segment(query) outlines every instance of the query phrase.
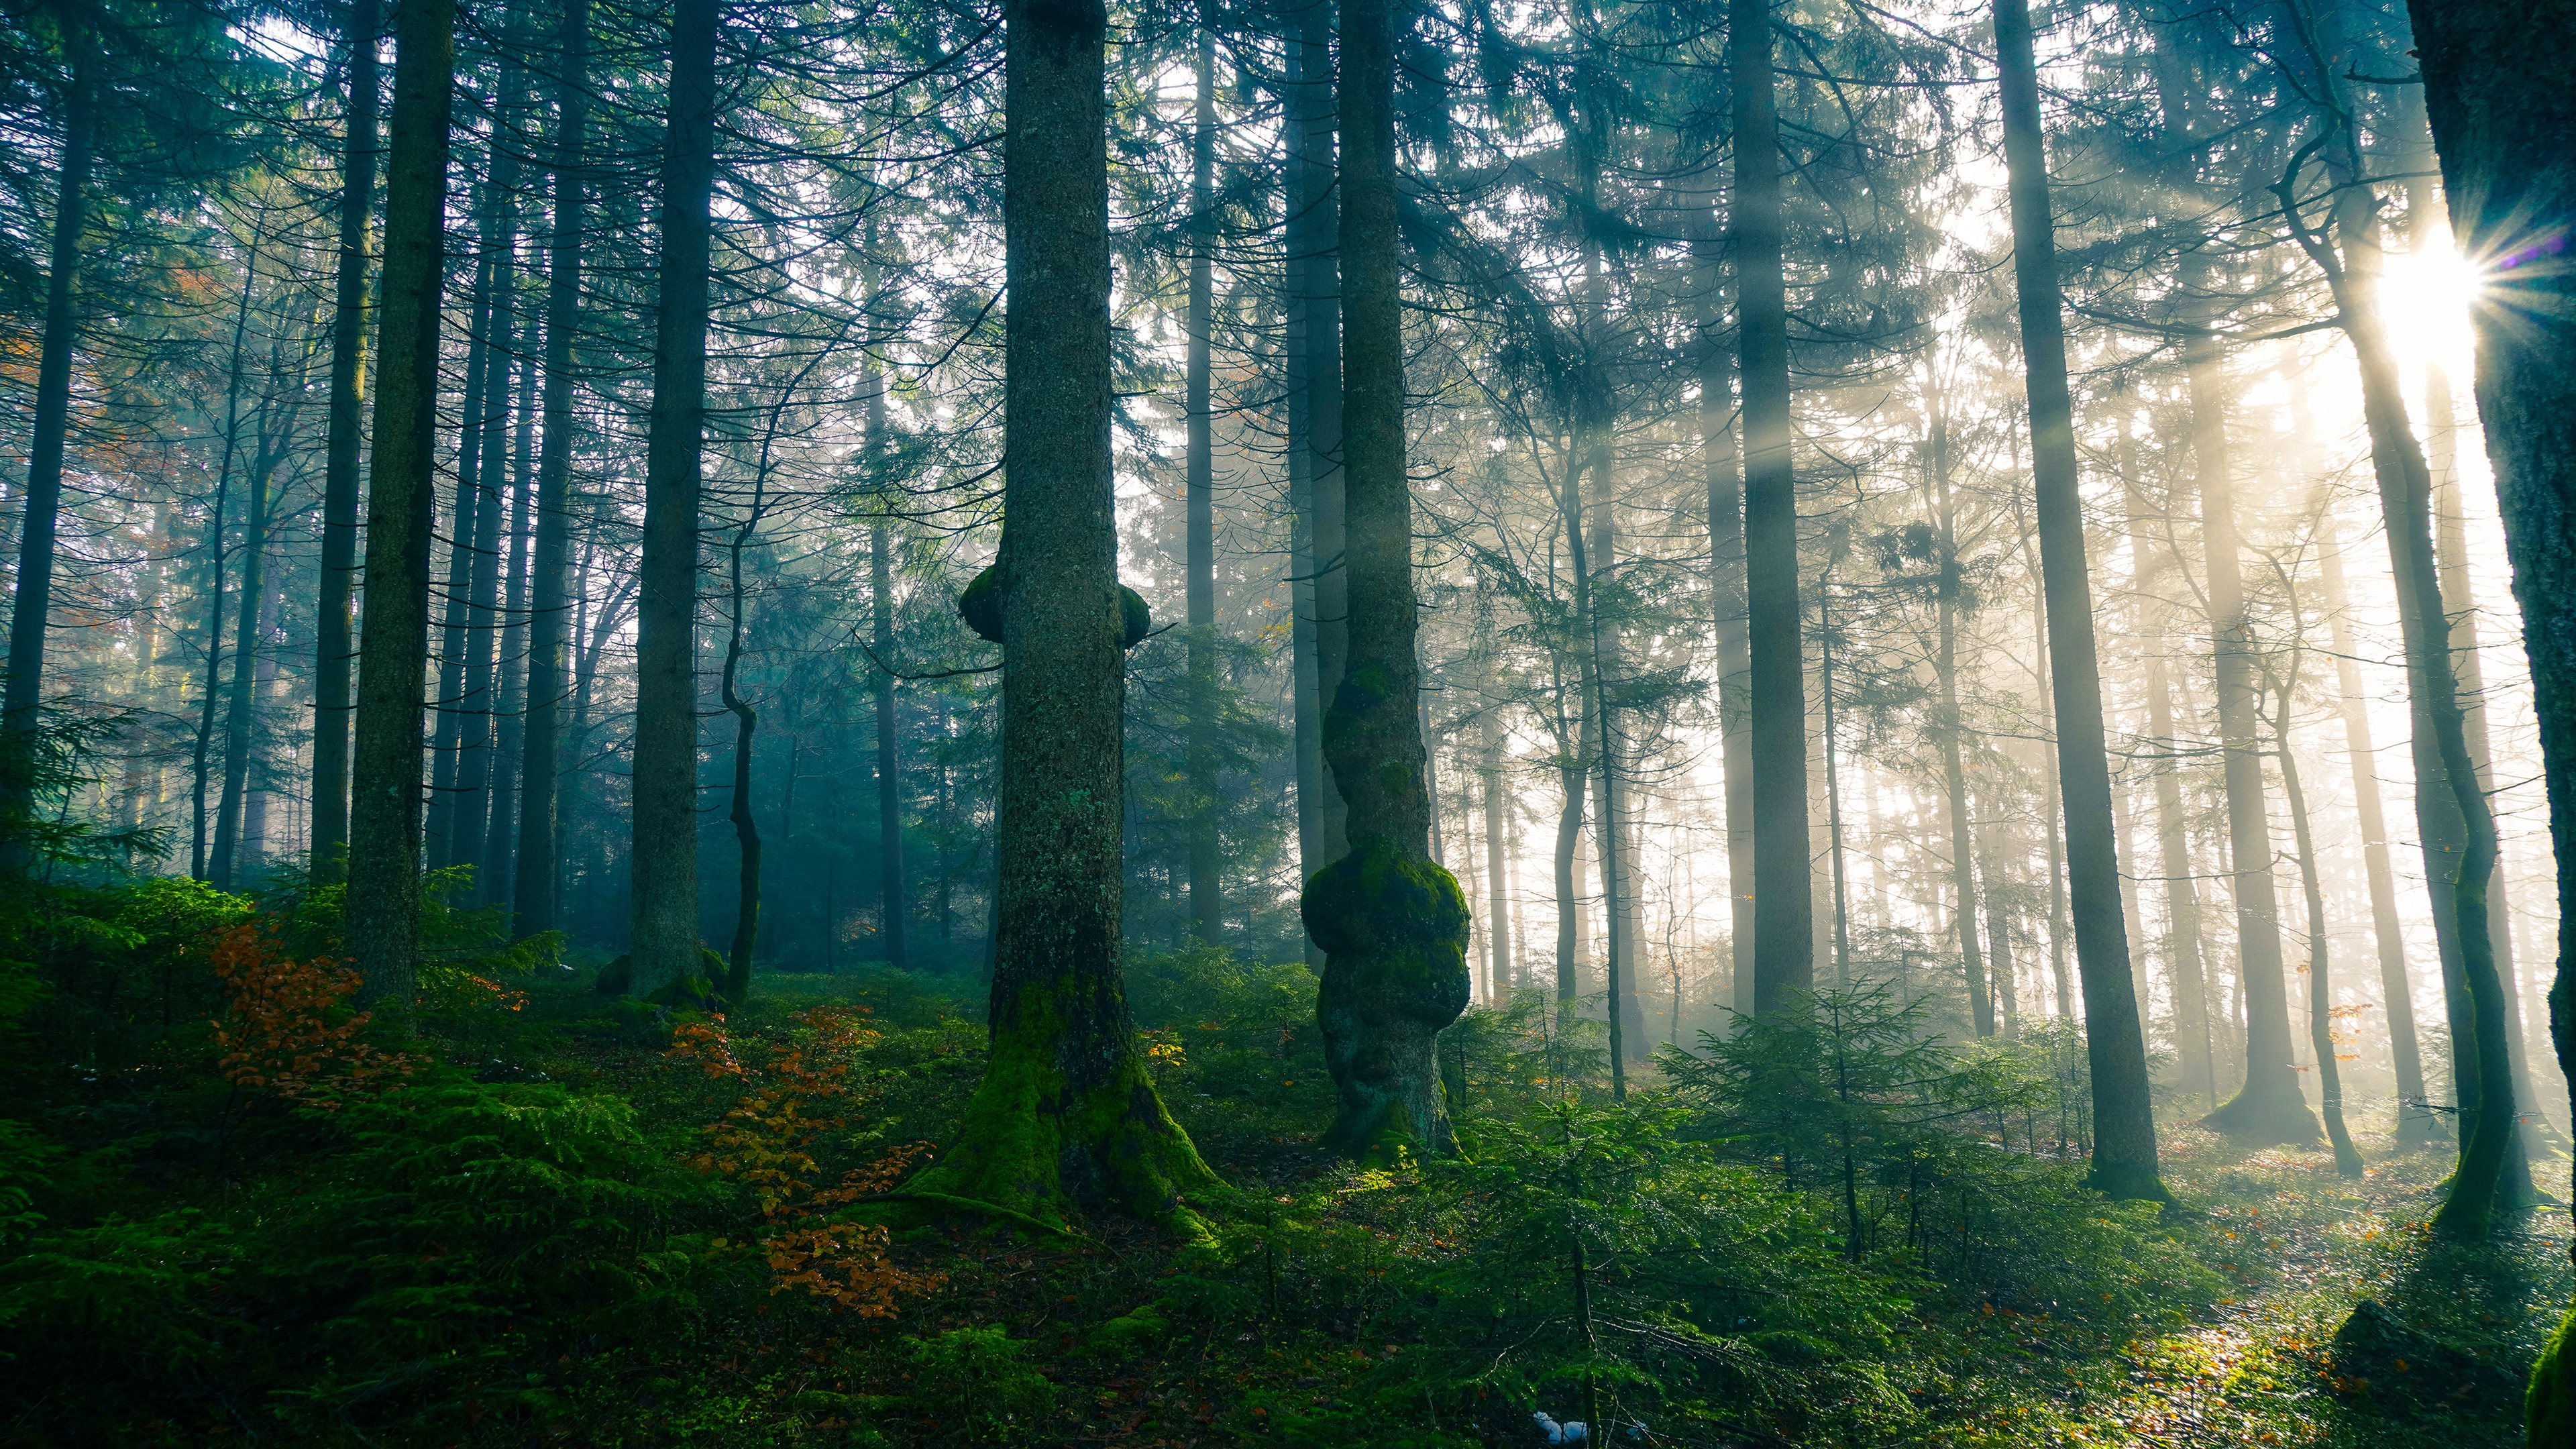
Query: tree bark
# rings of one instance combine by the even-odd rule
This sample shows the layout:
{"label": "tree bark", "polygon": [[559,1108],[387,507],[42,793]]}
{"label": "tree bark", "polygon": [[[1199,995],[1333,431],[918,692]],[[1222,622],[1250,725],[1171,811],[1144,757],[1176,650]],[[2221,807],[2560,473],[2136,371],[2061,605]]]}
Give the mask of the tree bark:
{"label": "tree bark", "polygon": [[[2484,259],[2506,278],[2486,292],[2472,312],[2478,347],[2476,397],[2494,472],[2533,681],[2559,891],[2557,971],[2550,993],[2551,1036],[2563,1072],[2576,1082],[2576,806],[2576,332],[2567,325],[2576,278],[2564,261],[2563,233],[2536,229],[2576,211],[2576,164],[2564,142],[2576,129],[2576,66],[2563,42],[2566,8],[2465,0],[2440,6],[2413,0],[2409,6],[2455,242],[2463,255]],[[2576,1428],[2576,1357],[2553,1350],[2537,1372],[2530,1427],[2535,1445]]]}
{"label": "tree bark", "polygon": [[533,463],[538,325],[533,316],[522,334],[529,342],[522,357],[513,447],[511,511],[499,651],[500,680],[495,700],[497,731],[494,744],[490,812],[478,880],[485,883],[484,901],[515,907],[515,845],[518,838],[519,782],[523,781],[528,671],[528,577],[535,484]]}
{"label": "tree bark", "polygon": [[1213,184],[1216,123],[1214,96],[1214,31],[1202,24],[1197,43],[1191,201],[1193,230],[1189,279],[1186,372],[1187,455],[1186,541],[1189,705],[1189,736],[1186,753],[1192,809],[1188,849],[1189,893],[1194,935],[1203,943],[1216,943],[1222,931],[1220,839],[1218,833],[1215,720],[1217,710],[1213,522],[1213,427],[1210,368],[1214,237]]}
{"label": "tree bark", "polygon": [[[901,970],[908,964],[909,897],[906,884],[902,824],[903,780],[895,681],[890,673],[879,669],[873,688],[881,901],[881,934],[888,962]],[[893,658],[891,539],[884,519],[872,523],[870,535],[871,603],[875,642],[880,658]],[[881,400],[873,393],[869,409],[872,437],[881,430]]]}
{"label": "tree bark", "polygon": [[1734,237],[1744,429],[1747,619],[1754,820],[1755,1012],[1770,1017],[1813,986],[1814,921],[1808,814],[1808,764],[1781,188],[1779,128],[1774,91],[1771,0],[1729,0],[1729,54],[1734,96],[1735,196]]}
{"label": "tree bark", "polygon": [[1489,999],[1498,1004],[1507,1001],[1513,986],[1511,926],[1507,906],[1507,802],[1503,773],[1503,739],[1494,711],[1487,709],[1481,721],[1483,752],[1481,774],[1487,878],[1486,940],[1489,950]]}
{"label": "tree bark", "polygon": [[441,869],[458,862],[459,777],[466,748],[467,720],[482,704],[467,695],[469,640],[476,636],[472,608],[475,560],[490,551],[480,532],[487,515],[481,477],[484,438],[495,429],[491,403],[495,352],[492,337],[505,269],[501,197],[497,148],[492,169],[480,191],[481,232],[477,244],[480,255],[468,317],[466,372],[440,633],[431,750],[432,785],[426,813],[430,868]]}
{"label": "tree bark", "polygon": [[2309,1040],[2319,1076],[2322,1116],[2339,1175],[2361,1177],[2365,1165],[2343,1119],[2340,1075],[2332,1032],[2333,995],[2330,976],[2330,945],[2325,907],[2308,813],[2290,737],[2295,680],[2286,678],[2275,680],[2276,709],[2275,740],[2286,802],[2290,813],[2305,899],[2309,955]]}
{"label": "tree bark", "polygon": [[632,780],[632,978],[637,995],[650,994],[700,973],[696,807],[698,752],[695,619],[710,282],[710,204],[714,165],[715,57],[722,15],[718,0],[679,0],[674,9],[670,95],[661,182],[658,316],[653,403],[648,433],[637,633],[637,691]]}
{"label": "tree bark", "polygon": [[1963,754],[1964,718],[1958,685],[1957,633],[1964,592],[1957,556],[1955,506],[1951,487],[1949,421],[1945,407],[1935,404],[1929,462],[1935,496],[1937,567],[1935,679],[1947,830],[1956,907],[1954,919],[1973,1029],[1979,1037],[1993,1036],[1996,1027],[1986,963],[1980,951],[1972,824]]}
{"label": "tree bark", "polygon": [[2412,989],[2400,924],[2376,756],[2356,656],[2342,565],[2342,550],[2330,511],[2324,518],[2318,543],[2325,608],[2330,622],[2330,644],[2335,656],[2344,736],[2364,854],[2365,872],[2398,1097],[2397,1140],[2402,1147],[2439,1141],[2447,1134],[2429,1108],[2415,1025]]}
{"label": "tree bark", "polygon": [[[2448,634],[2464,716],[2467,748],[2482,792],[2496,789],[2478,620],[2479,608],[2472,585],[2465,522],[2456,465],[2456,418],[2448,377],[2437,364],[2426,364],[2424,385],[2438,576],[2449,617]],[[2522,993],[2512,939],[2512,920],[2505,862],[2500,850],[2490,878],[2488,911],[2490,947],[2505,1001],[2508,1052],[2516,1104],[2535,1103],[2527,1061]],[[2524,1157],[2535,1156],[2533,1121],[2517,1112]]]}
{"label": "tree bark", "polygon": [[1347,804],[1324,758],[1324,721],[1346,669],[1349,613],[1346,550],[1345,426],[1339,169],[1335,153],[1336,130],[1348,120],[1339,110],[1331,44],[1336,7],[1332,0],[1298,0],[1297,35],[1291,49],[1295,86],[1288,119],[1298,153],[1295,167],[1301,190],[1292,210],[1291,252],[1300,259],[1306,370],[1307,436],[1311,529],[1317,765],[1322,850],[1304,863],[1307,876],[1349,851]]}
{"label": "tree bark", "polygon": [[417,981],[423,685],[427,661],[430,548],[434,525],[437,368],[450,118],[455,66],[455,0],[406,0],[395,20],[396,61],[387,172],[383,267],[366,553],[368,594],[363,623],[353,757],[353,800],[344,941],[365,982],[360,999],[407,1012]]}
{"label": "tree bark", "polygon": [[1111,424],[1110,268],[1104,55],[1107,15],[1101,0],[1006,0],[1006,353],[1005,520],[999,567],[1004,653],[990,1064],[965,1113],[958,1144],[909,1188],[918,1199],[991,1205],[1054,1222],[1079,1205],[1105,1208],[1187,1228],[1196,1222],[1189,1200],[1224,1190],[1160,1102],[1138,1049],[1119,974],[1123,723],[1122,609],[1116,572]]}
{"label": "tree bark", "polygon": [[378,48],[382,24],[380,0],[350,0],[345,37],[348,50],[327,428],[316,649],[310,869],[318,884],[344,878],[349,827],[349,765],[358,549],[359,485],[369,247],[380,142]]}
{"label": "tree bark", "polygon": [[553,185],[544,363],[543,430],[537,477],[536,524],[530,579],[529,652],[516,867],[512,900],[514,931],[522,937],[557,929],[561,842],[563,725],[572,619],[569,580],[575,334],[579,323],[585,216],[583,150],[590,102],[586,82],[589,42],[589,0],[564,0],[559,33],[555,131],[550,165]]}
{"label": "tree bark", "polygon": [[238,452],[244,344],[257,276],[257,249],[255,243],[246,256],[243,289],[237,308],[227,374],[224,439],[206,536],[209,570],[205,664],[202,694],[192,754],[191,875],[198,880],[212,879],[207,796],[218,695],[223,635],[223,590],[228,549],[224,527],[234,466]]}
{"label": "tree bark", "polygon": [[1710,582],[1719,682],[1724,825],[1728,877],[1731,1005],[1740,1016],[1753,1014],[1752,772],[1747,691],[1750,661],[1746,629],[1745,558],[1742,459],[1732,424],[1735,351],[1723,341],[1722,257],[1724,245],[1719,218],[1711,211],[1694,216],[1692,249],[1697,275],[1695,287],[1700,403],[1699,427],[1705,472],[1711,541]]}
{"label": "tree bark", "polygon": [[2095,1126],[2090,1179],[2098,1189],[2113,1197],[2167,1200],[2159,1174],[2147,1063],[2124,915],[2081,491],[2031,23],[2024,0],[1995,0],[2019,313],[2031,420],[2032,458],[2056,751],[2055,783],[2062,797],[2073,932],[2083,993]]}
{"label": "tree bark", "polygon": [[2300,1092],[2292,1060],[2272,852],[2255,695],[2255,642],[2243,599],[2230,458],[2226,445],[2223,361],[2214,334],[2200,330],[2185,340],[2185,361],[2205,549],[2209,620],[2213,634],[2217,701],[2246,1024],[2245,1080],[2237,1094],[2207,1117],[2207,1125],[2250,1144],[2315,1143],[2322,1135]]}
{"label": "tree bark", "polygon": [[1328,955],[1317,1007],[1339,1112],[1320,1142],[1343,1155],[1369,1158],[1407,1141],[1418,1153],[1446,1155],[1455,1149],[1436,1058],[1436,1035],[1463,1011],[1469,998],[1466,904],[1453,876],[1429,857],[1430,822],[1424,747],[1418,719],[1417,621],[1406,439],[1394,103],[1396,26],[1393,0],[1348,0],[1342,10],[1343,227],[1347,388],[1344,418],[1348,656],[1324,722],[1324,752],[1345,805],[1349,853],[1309,880],[1300,904],[1308,931]]}
{"label": "tree bark", "polygon": [[236,890],[240,881],[239,856],[254,743],[257,670],[260,654],[260,614],[266,600],[265,556],[270,519],[270,482],[280,457],[263,435],[247,479],[248,505],[243,534],[243,564],[231,683],[226,704],[225,768],[209,872],[210,881],[222,890]]}

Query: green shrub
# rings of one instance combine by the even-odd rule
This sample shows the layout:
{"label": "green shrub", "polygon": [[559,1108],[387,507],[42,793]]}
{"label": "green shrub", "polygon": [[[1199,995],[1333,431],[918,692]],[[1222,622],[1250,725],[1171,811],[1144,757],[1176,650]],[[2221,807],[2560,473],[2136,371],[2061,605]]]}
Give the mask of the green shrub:
{"label": "green shrub", "polygon": [[963,1327],[913,1342],[911,1353],[916,1406],[961,1429],[976,1443],[1028,1442],[1035,1424],[1054,1407],[1054,1384],[1025,1361],[1026,1344],[1009,1338],[1000,1327]]}

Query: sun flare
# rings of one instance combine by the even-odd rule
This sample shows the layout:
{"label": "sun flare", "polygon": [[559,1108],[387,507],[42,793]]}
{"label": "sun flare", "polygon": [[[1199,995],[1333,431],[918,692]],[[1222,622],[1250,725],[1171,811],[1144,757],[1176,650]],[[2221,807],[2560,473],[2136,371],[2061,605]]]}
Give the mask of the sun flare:
{"label": "sun flare", "polygon": [[2465,373],[2473,354],[2468,310],[2484,282],[2483,273],[2456,251],[2447,227],[2433,232],[2419,252],[2389,253],[2380,294],[2390,342],[2401,362],[2438,362],[2457,375]]}

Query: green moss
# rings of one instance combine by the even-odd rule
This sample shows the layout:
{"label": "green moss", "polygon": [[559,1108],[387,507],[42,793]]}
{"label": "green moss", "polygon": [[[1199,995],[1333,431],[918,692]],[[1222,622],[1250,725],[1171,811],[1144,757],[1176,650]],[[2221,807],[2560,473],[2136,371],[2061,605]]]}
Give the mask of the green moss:
{"label": "green moss", "polygon": [[906,1186],[906,1192],[993,1205],[1062,1232],[1077,1211],[1106,1210],[1154,1222],[1195,1240],[1207,1234],[1196,1207],[1224,1202],[1232,1196],[1165,1108],[1133,1044],[1124,1044],[1099,1085],[1077,1089],[1067,1079],[1062,1050],[1069,1017],[1061,1003],[1073,982],[1035,984],[1025,989],[994,1038],[987,1070],[967,1108],[958,1144]]}
{"label": "green moss", "polygon": [[957,607],[959,615],[972,631],[986,640],[998,644],[1004,641],[1002,613],[1002,593],[999,566],[993,565],[980,572],[959,596]]}
{"label": "green moss", "polygon": [[1304,921],[1329,960],[1317,1001],[1317,1016],[1339,1100],[1339,1115],[1321,1145],[1365,1162],[1383,1160],[1408,1143],[1418,1152],[1442,1156],[1450,1150],[1435,1051],[1436,1035],[1466,1008],[1471,988],[1464,956],[1469,917],[1463,893],[1450,872],[1383,839],[1367,839],[1310,879],[1300,901]]}
{"label": "green moss", "polygon": [[625,953],[615,958],[600,968],[594,986],[595,991],[599,994],[612,997],[626,995],[631,990],[633,971],[633,956]]}
{"label": "green moss", "polygon": [[[957,610],[964,622],[980,637],[997,644],[1004,642],[1001,583],[998,564],[979,573],[959,596]],[[1123,584],[1119,586],[1122,626],[1122,649],[1132,649],[1152,632],[1150,605],[1137,591]]]}
{"label": "green moss", "polygon": [[2561,1449],[2576,1444],[2576,1340],[2576,1309],[2571,1309],[2549,1339],[2531,1373],[2526,1396],[2527,1443],[2531,1449]]}

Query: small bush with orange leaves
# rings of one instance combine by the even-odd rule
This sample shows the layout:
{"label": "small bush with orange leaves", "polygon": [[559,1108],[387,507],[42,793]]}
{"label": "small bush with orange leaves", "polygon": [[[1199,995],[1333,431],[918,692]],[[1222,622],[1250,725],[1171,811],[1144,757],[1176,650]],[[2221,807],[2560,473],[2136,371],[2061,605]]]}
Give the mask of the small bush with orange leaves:
{"label": "small bush with orange leaves", "polygon": [[745,1093],[722,1119],[704,1128],[708,1147],[690,1160],[698,1170],[733,1180],[748,1190],[760,1208],[762,1231],[756,1246],[771,1270],[773,1294],[795,1289],[861,1317],[892,1317],[898,1296],[927,1292],[942,1282],[942,1275],[905,1271],[886,1258],[887,1229],[843,1218],[839,1211],[893,1190],[932,1144],[914,1143],[892,1148],[867,1165],[843,1171],[829,1186],[820,1184],[830,1173],[817,1152],[846,1127],[864,1098],[851,1079],[857,1053],[880,1036],[859,1009],[820,1007],[796,1014],[797,1029],[785,1043],[761,1042],[758,1064],[746,1063],[720,1017],[679,1027],[669,1056],[698,1064],[708,1077],[743,1081]]}
{"label": "small bush with orange leaves", "polygon": [[383,1052],[363,1037],[372,1013],[349,1009],[362,979],[354,968],[326,957],[293,958],[257,923],[244,923],[220,934],[211,955],[212,969],[224,995],[223,1015],[213,1022],[220,1069],[234,1085],[331,1112],[347,1099],[376,1097],[394,1088],[422,1063],[411,1054]]}

